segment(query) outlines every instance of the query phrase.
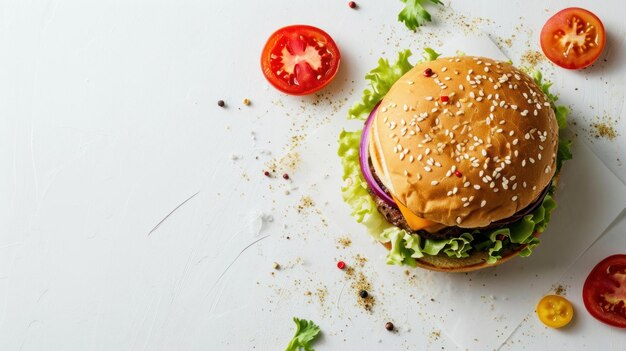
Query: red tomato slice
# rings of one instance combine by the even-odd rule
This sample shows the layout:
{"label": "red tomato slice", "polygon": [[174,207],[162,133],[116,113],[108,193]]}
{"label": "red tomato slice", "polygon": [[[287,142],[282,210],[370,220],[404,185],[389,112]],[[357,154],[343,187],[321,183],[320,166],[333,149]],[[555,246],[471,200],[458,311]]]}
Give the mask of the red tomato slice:
{"label": "red tomato slice", "polygon": [[583,288],[583,299],[585,306],[589,313],[597,319],[607,324],[622,328],[626,328],[626,255],[622,254],[618,254],[606,258],[596,265],[590,273],[585,282]]}
{"label": "red tomato slice", "polygon": [[580,69],[588,66],[595,62],[602,52],[605,46],[606,37],[604,27],[599,18],[594,14],[584,9],[571,7],[573,8],[567,8],[557,13],[548,20],[542,29],[540,39],[542,49],[547,58],[557,65],[567,69]]}
{"label": "red tomato slice", "polygon": [[337,72],[340,60],[340,53],[334,41],[327,33],[316,27],[305,25],[293,25],[279,29],[270,36],[262,52],[261,61],[263,72],[267,80],[276,88],[285,93],[293,95],[304,95],[312,93],[321,89],[333,79]]}

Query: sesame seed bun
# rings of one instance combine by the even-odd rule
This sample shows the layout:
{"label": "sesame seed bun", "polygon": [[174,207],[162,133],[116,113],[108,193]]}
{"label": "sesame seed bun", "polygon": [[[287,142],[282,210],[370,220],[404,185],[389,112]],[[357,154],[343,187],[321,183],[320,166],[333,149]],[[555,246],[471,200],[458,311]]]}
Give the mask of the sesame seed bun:
{"label": "sesame seed bun", "polygon": [[[379,106],[371,130],[370,156],[375,170],[382,183],[395,198],[417,216],[447,226],[478,228],[511,216],[533,202],[549,184],[556,172],[556,155],[558,144],[558,125],[553,111],[544,94],[531,77],[509,64],[480,57],[463,56],[439,59],[417,65],[394,84]],[[441,266],[439,258],[422,259],[419,264]],[[471,257],[462,260],[464,265],[476,261]],[[433,74],[429,78],[423,73],[430,68]]]}

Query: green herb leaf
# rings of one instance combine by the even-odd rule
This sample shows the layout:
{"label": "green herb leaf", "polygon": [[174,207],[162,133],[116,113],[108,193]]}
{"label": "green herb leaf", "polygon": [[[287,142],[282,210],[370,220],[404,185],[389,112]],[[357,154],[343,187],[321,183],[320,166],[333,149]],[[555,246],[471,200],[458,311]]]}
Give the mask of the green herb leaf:
{"label": "green herb leaf", "polygon": [[310,344],[317,336],[320,332],[320,328],[316,325],[315,325],[313,321],[301,319],[294,317],[293,319],[297,327],[296,332],[294,336],[285,351],[314,351]]}
{"label": "green herb leaf", "polygon": [[[426,23],[431,21],[431,16],[429,12],[424,8],[423,4],[426,0],[400,0],[406,4],[404,8],[398,15],[398,21],[402,22],[411,30],[415,30]],[[428,0],[432,3],[442,5],[444,4],[441,1],[437,0]]]}

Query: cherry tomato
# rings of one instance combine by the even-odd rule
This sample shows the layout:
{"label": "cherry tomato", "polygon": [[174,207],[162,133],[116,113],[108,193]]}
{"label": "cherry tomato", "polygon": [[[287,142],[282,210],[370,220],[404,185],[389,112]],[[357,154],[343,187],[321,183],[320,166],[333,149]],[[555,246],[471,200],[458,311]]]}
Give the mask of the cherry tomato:
{"label": "cherry tomato", "polygon": [[536,311],[539,318],[544,325],[554,328],[560,328],[570,323],[573,317],[574,311],[571,303],[563,297],[558,295],[547,295],[542,298],[536,307]]}
{"label": "cherry tomato", "polygon": [[316,27],[305,25],[293,25],[279,29],[271,35],[264,47],[261,58],[262,70],[267,80],[276,88],[285,93],[293,95],[306,95],[319,90],[331,82],[337,72],[340,61],[340,53],[334,41],[327,33]]}
{"label": "cherry tomato", "polygon": [[548,20],[542,29],[540,37],[540,41],[542,49],[547,58],[557,65],[567,69],[580,69],[588,66],[596,61],[604,49],[606,38],[604,27],[599,18],[594,14],[584,9],[572,7],[564,9],[557,13]]}
{"label": "cherry tomato", "polygon": [[604,323],[621,328],[626,328],[626,255],[622,254],[618,254],[606,258],[597,264],[590,273],[585,282],[583,288],[583,299],[585,307],[592,316]]}

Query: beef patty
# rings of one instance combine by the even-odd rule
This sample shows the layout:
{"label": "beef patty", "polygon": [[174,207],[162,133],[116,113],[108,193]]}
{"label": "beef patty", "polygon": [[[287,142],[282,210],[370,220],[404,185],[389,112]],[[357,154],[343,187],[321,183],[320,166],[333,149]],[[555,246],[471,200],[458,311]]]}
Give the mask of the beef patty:
{"label": "beef patty", "polygon": [[[508,226],[510,224],[518,221],[541,205],[551,185],[548,185],[538,197],[538,198],[525,208],[519,211],[510,217],[492,223],[485,227],[469,229],[456,226],[446,227],[436,232],[431,233],[425,230],[414,230],[410,228],[406,220],[397,206],[391,205],[386,202],[375,194],[369,187],[368,191],[376,204],[378,210],[384,217],[390,223],[413,234],[416,234],[425,239],[431,239],[435,240],[448,239],[458,237],[463,233],[470,232],[476,229],[481,230],[491,230]],[[381,189],[390,195],[389,191],[382,183],[376,174],[370,159],[369,164],[371,172]]]}

